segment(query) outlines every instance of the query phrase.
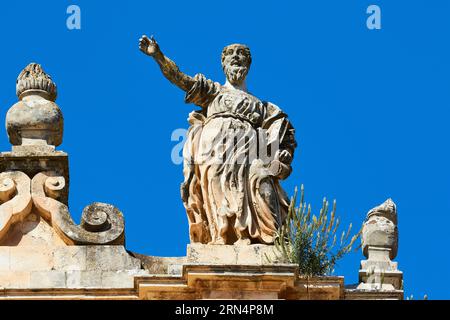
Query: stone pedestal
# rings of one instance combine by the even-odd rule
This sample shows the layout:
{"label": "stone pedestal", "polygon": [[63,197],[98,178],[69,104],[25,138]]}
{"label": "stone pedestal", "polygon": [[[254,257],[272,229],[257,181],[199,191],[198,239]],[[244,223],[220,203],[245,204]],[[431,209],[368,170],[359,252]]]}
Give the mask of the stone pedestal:
{"label": "stone pedestal", "polygon": [[21,171],[28,175],[31,179],[37,174],[41,172],[51,171],[60,176],[63,176],[66,182],[66,186],[64,190],[62,190],[59,200],[64,204],[68,204],[69,183],[69,175],[68,154],[62,151],[50,151],[45,148],[43,149],[37,146],[13,146],[13,152],[0,152],[0,172],[13,171]]}
{"label": "stone pedestal", "polygon": [[274,250],[274,246],[261,244],[237,246],[235,245],[210,245],[194,243],[187,246],[187,263],[195,264],[220,265],[271,265],[277,262]]}
{"label": "stone pedestal", "polygon": [[298,276],[296,265],[213,265],[193,264],[183,264],[182,275],[174,276],[140,277],[136,279],[137,287],[140,299],[172,299],[176,300],[209,299],[248,299],[257,300],[261,299],[318,300],[331,300],[344,299],[344,282],[342,277],[314,277],[308,278]]}
{"label": "stone pedestal", "polygon": [[361,261],[361,267],[359,273],[359,281],[360,283],[357,288],[363,290],[381,290],[383,291],[402,290],[402,283],[403,273],[397,269],[397,262],[393,262],[390,260],[391,250],[390,248],[368,247],[368,260]]}

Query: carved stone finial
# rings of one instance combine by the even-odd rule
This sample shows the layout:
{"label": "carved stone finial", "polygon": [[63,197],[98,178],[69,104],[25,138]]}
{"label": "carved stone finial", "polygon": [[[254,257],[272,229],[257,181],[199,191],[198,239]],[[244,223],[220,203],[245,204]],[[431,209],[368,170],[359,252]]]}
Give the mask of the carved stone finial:
{"label": "carved stone finial", "polygon": [[358,285],[358,289],[367,290],[401,290],[402,272],[397,269],[397,263],[392,261],[397,256],[398,244],[397,209],[395,204],[392,199],[388,199],[382,204],[370,210],[367,215],[367,218],[363,225],[361,238],[363,253],[368,260],[361,261],[361,267],[359,273],[360,284]]}
{"label": "carved stone finial", "polygon": [[395,204],[391,198],[389,198],[382,204],[370,210],[367,215],[367,219],[369,219],[373,216],[385,217],[387,219],[391,221],[396,225],[397,223],[397,209]]}
{"label": "carved stone finial", "polygon": [[61,111],[58,106],[54,103],[57,93],[56,85],[52,80],[50,76],[45,73],[40,65],[35,63],[31,63],[21,72],[17,80],[16,91],[20,101],[10,108],[6,117],[6,126],[10,142],[13,146],[13,151],[20,152],[50,152],[54,151],[55,147],[62,143],[63,129],[63,116]]}
{"label": "carved stone finial", "polygon": [[49,75],[45,73],[41,65],[36,63],[30,63],[20,74],[17,79],[16,86],[16,94],[21,101],[23,97],[29,94],[34,94],[43,95],[46,99],[51,101],[55,101],[57,96],[57,91],[56,84],[54,83]]}
{"label": "carved stone finial", "polygon": [[395,204],[392,199],[388,199],[382,204],[370,210],[367,215],[367,219],[362,230],[362,246],[364,255],[368,258],[368,247],[378,247],[390,249],[390,258],[391,260],[395,258],[397,254],[398,246],[397,210]]}

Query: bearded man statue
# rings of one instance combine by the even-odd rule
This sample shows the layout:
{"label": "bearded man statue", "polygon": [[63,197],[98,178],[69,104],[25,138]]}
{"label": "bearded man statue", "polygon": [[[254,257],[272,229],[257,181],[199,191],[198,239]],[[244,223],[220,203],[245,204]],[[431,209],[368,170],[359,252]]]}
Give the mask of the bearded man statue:
{"label": "bearded man statue", "polygon": [[224,48],[222,54],[222,66],[227,80],[223,85],[208,79],[202,74],[191,77],[181,72],[174,62],[165,56],[154,38],[143,36],[139,42],[139,47],[142,52],[154,58],[166,78],[186,93],[185,103],[193,103],[202,109],[189,114],[190,127],[183,150],[184,167],[183,171],[185,179],[181,186],[181,195],[188,217],[191,242],[209,244],[273,244],[279,227],[286,221],[289,204],[288,198],[280,185],[280,181],[290,175],[292,162],[296,143],[294,136],[294,130],[287,117],[277,106],[269,102],[262,101],[248,92],[245,80],[251,64],[251,55],[248,47],[240,44],[233,44]]}

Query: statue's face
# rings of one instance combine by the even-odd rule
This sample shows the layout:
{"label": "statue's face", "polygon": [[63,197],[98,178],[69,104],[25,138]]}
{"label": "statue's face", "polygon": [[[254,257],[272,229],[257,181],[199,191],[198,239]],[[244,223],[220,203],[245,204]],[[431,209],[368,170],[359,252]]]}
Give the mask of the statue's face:
{"label": "statue's face", "polygon": [[248,73],[250,67],[251,61],[250,50],[245,46],[236,44],[225,47],[222,53],[222,63],[223,69],[228,80],[231,84],[236,85],[240,85],[245,79]]}

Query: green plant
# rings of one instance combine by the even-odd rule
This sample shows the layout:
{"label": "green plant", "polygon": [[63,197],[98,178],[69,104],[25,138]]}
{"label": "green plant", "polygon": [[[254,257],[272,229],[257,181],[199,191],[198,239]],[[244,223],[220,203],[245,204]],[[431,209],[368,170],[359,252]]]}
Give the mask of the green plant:
{"label": "green plant", "polygon": [[290,204],[286,221],[279,229],[275,242],[275,256],[278,261],[293,263],[298,264],[300,274],[310,276],[325,275],[333,273],[337,261],[343,257],[346,253],[350,252],[356,240],[360,237],[361,230],[350,239],[350,234],[352,227],[351,223],[346,232],[344,230],[340,238],[339,246],[337,246],[337,232],[340,223],[338,218],[336,218],[336,201],[333,202],[333,207],[329,216],[329,202],[324,198],[321,210],[318,216],[311,214],[311,206],[306,204],[304,198],[304,188],[302,184],[300,195],[300,202],[298,207],[296,207],[297,195],[297,187]]}

